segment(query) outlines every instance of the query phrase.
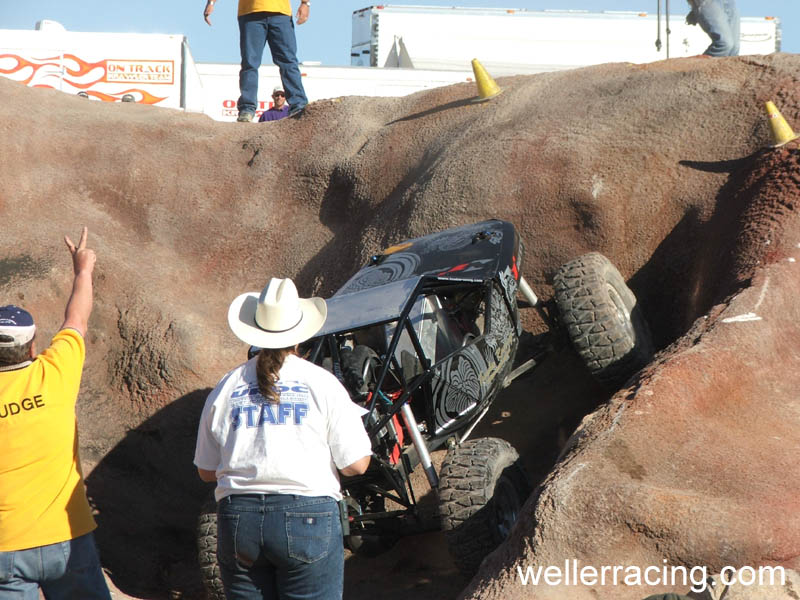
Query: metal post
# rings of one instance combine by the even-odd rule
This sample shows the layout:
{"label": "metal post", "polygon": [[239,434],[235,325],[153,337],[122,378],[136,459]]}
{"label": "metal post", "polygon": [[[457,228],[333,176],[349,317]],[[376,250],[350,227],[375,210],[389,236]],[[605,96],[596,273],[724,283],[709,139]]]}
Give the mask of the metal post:
{"label": "metal post", "polygon": [[655,44],[657,51],[660,52],[662,46],[661,35],[661,0],[657,0],[657,38]]}
{"label": "metal post", "polygon": [[188,43],[186,36],[183,36],[181,43],[181,61],[180,84],[180,98],[179,100],[180,108],[186,112],[187,108],[186,104],[187,100],[187,57],[188,53],[187,48]]}
{"label": "metal post", "polygon": [[671,32],[670,27],[670,9],[669,0],[666,0],[665,5],[666,3],[666,58],[669,59],[670,55],[670,36]]}

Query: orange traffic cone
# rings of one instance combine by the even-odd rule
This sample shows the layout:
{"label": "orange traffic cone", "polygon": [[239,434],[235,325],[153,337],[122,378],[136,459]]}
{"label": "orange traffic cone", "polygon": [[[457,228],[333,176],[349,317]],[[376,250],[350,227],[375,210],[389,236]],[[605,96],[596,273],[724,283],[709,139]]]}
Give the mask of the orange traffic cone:
{"label": "orange traffic cone", "polygon": [[775,148],[783,146],[787,143],[796,139],[800,136],[796,135],[778,110],[773,102],[769,101],[766,104],[766,110],[772,133],[774,144],[770,147]]}
{"label": "orange traffic cone", "polygon": [[502,90],[496,83],[477,59],[471,61],[478,89],[479,96],[472,101],[477,102],[482,102],[487,101],[500,94]]}

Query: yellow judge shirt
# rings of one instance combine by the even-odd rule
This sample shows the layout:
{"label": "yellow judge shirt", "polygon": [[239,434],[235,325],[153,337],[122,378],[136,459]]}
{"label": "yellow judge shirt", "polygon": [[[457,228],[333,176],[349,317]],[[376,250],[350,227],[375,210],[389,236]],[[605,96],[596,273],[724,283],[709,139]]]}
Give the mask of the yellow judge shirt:
{"label": "yellow judge shirt", "polygon": [[96,526],[87,501],[78,454],[78,439],[75,409],[85,354],[83,337],[74,329],[63,329],[56,334],[50,346],[27,367],[10,371],[0,371],[0,551],[22,550],[73,539],[94,530]]}
{"label": "yellow judge shirt", "polygon": [[290,0],[239,0],[238,9],[238,16],[258,12],[274,12],[288,15],[292,15],[290,3]]}

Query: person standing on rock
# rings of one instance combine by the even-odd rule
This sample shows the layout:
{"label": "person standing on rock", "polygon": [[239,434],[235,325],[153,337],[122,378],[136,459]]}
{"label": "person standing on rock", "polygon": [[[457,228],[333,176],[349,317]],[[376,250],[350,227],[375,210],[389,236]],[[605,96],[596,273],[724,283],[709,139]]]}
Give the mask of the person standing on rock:
{"label": "person standing on rock", "polygon": [[11,305],[0,307],[0,598],[38,598],[40,588],[48,599],[111,600],[101,567],[92,532],[96,527],[87,499],[78,452],[78,436],[75,410],[85,355],[85,339],[93,300],[92,275],[96,259],[94,251],[86,247],[88,231],[84,227],[77,247],[67,236],[65,241],[72,257],[74,276],[72,291],[66,306],[64,322],[46,350],[37,356],[34,340],[36,329],[32,316],[24,309]]}
{"label": "person standing on rock", "polygon": [[[284,89],[288,92],[287,102],[291,106],[288,117],[299,117],[303,112],[308,102],[303,85],[296,54],[297,46],[290,4],[290,0],[239,0],[238,9],[238,18],[240,37],[241,67],[239,76],[240,96],[237,103],[238,113],[237,122],[250,122],[254,118],[258,101],[258,71],[261,63],[265,45],[269,44],[273,62],[278,66]],[[296,15],[298,25],[305,23],[309,19],[310,0],[301,0]],[[217,0],[208,0],[203,14],[206,22],[211,25],[210,18]]]}
{"label": "person standing on rock", "polygon": [[735,0],[688,0],[691,10],[685,21],[690,25],[700,25],[712,41],[704,54],[713,57],[738,56],[740,41],[740,18]]}
{"label": "person standing on rock", "polygon": [[207,398],[200,420],[194,462],[202,480],[217,483],[217,558],[227,600],[302,598],[306,600],[338,600],[342,599],[344,562],[342,532],[338,502],[342,498],[338,472],[350,476],[365,473],[372,455],[371,444],[360,417],[367,411],[352,402],[346,390],[333,374],[297,356],[297,345],[317,334],[327,317],[327,305],[322,298],[300,299],[292,279],[271,279],[262,292],[243,293],[231,303],[227,319],[234,334],[245,343],[261,348],[257,355],[224,376]]}

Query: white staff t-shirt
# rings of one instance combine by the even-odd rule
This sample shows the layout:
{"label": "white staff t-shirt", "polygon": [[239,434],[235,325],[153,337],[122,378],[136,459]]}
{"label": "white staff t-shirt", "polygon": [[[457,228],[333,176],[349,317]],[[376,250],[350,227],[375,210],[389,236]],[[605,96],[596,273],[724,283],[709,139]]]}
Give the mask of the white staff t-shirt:
{"label": "white staff t-shirt", "polygon": [[337,468],[343,468],[371,454],[371,444],[360,417],[367,412],[353,402],[340,382],[328,371],[294,355],[288,355],[280,370],[277,386],[280,393],[280,404],[266,401],[258,390],[255,357],[224,376],[207,398],[200,421],[194,463],[199,468],[216,472],[217,486],[215,493],[217,501],[233,493],[294,494],[304,496],[328,496],[341,500],[340,486]]}

